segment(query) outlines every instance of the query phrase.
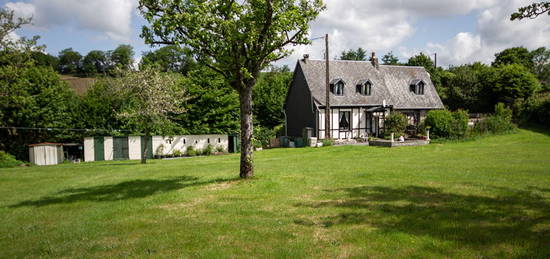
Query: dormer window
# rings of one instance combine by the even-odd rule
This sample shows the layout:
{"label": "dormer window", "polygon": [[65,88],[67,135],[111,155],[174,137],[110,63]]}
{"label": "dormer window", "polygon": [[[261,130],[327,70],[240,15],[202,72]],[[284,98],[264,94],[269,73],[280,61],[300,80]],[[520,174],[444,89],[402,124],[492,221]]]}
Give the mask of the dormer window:
{"label": "dormer window", "polygon": [[356,93],[367,96],[370,96],[372,92],[372,82],[369,80],[363,80],[359,82],[358,83],[356,86]]}
{"label": "dormer window", "polygon": [[417,95],[422,95],[424,94],[424,90],[425,84],[422,80],[416,79],[417,80],[413,80],[410,85],[410,89],[409,90]]}
{"label": "dormer window", "polygon": [[330,86],[330,92],[337,96],[343,96],[344,94],[344,90],[345,82],[341,79],[335,79],[331,81]]}

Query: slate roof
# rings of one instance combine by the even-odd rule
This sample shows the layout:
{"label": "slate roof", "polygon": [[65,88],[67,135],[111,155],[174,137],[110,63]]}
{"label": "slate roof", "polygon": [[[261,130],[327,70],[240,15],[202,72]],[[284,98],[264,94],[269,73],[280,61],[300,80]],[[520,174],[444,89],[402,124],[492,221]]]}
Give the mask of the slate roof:
{"label": "slate roof", "polygon": [[[382,105],[385,99],[387,105],[392,105],[397,109],[437,109],[444,108],[442,101],[438,95],[427,71],[422,67],[394,66],[380,65],[377,70],[369,61],[344,61],[337,60],[329,62],[330,70],[330,80],[341,79],[346,83],[343,97],[330,94],[330,106],[369,106]],[[321,106],[325,106],[325,60],[320,60],[303,59],[298,61],[297,65],[301,68],[307,81],[307,85],[317,105]],[[366,96],[356,93],[356,83],[365,81],[369,79],[372,83],[372,92],[371,96]],[[424,95],[417,95],[410,91],[410,84],[416,80],[421,80],[425,82]]]}

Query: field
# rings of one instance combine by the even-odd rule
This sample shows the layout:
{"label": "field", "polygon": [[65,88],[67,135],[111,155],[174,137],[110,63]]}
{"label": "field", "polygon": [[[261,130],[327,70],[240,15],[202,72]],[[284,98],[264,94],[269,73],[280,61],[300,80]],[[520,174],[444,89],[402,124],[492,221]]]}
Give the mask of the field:
{"label": "field", "polygon": [[517,134],[486,137],[475,141],[437,144],[422,147],[384,148],[356,146],[266,150],[255,153],[256,177],[250,180],[238,180],[238,155],[150,161],[146,166],[133,161],[100,162],[0,170],[0,257],[73,257],[96,258],[106,257],[275,258],[416,258],[435,257],[470,258],[550,258],[550,134],[521,129]]}

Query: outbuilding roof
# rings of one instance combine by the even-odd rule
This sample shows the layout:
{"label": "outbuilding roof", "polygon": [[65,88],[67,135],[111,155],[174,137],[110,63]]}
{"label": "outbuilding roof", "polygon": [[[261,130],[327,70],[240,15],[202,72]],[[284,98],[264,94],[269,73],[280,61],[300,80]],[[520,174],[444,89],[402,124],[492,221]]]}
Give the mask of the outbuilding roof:
{"label": "outbuilding roof", "polygon": [[[379,68],[375,68],[369,61],[345,61],[335,60],[329,62],[330,73],[329,77],[331,81],[338,79],[342,80],[347,83],[344,88],[344,95],[340,96],[330,95],[330,106],[377,106],[385,103],[392,106],[397,109],[437,109],[444,108],[442,101],[438,95],[427,71],[422,67],[380,65]],[[302,59],[298,61],[298,65],[302,70],[306,79],[307,85],[317,105],[321,106],[325,106],[325,93],[326,89],[325,76],[325,61],[321,60]],[[369,97],[356,93],[356,86],[351,84],[358,82],[366,82],[368,79],[372,84],[372,93]],[[417,83],[421,81],[425,83],[424,95],[418,95],[410,91],[410,86],[413,81]]]}

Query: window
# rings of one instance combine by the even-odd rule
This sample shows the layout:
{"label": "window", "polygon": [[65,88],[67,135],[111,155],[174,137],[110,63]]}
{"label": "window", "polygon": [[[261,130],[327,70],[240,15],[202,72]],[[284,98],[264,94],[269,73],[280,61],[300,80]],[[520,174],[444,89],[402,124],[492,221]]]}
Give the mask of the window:
{"label": "window", "polygon": [[221,143],[221,138],[218,138],[218,143]]}
{"label": "window", "polygon": [[334,95],[339,96],[343,96],[344,94],[344,90],[345,82],[341,79],[336,79],[332,81],[330,85],[330,90]]}
{"label": "window", "polygon": [[186,139],[183,139],[183,144],[186,144]]}
{"label": "window", "polygon": [[414,93],[418,95],[422,95],[424,94],[424,90],[425,84],[422,80],[413,80],[413,81],[410,86],[409,90]]}
{"label": "window", "polygon": [[210,139],[208,137],[207,142],[209,145],[210,143]]}
{"label": "window", "polygon": [[372,84],[369,79],[365,82],[361,83],[356,86],[356,93],[358,93],[362,95],[369,96],[371,95],[372,89]]}
{"label": "window", "polygon": [[350,129],[350,116],[351,112],[349,111],[343,111],[339,113],[339,129],[345,131],[349,131]]}

